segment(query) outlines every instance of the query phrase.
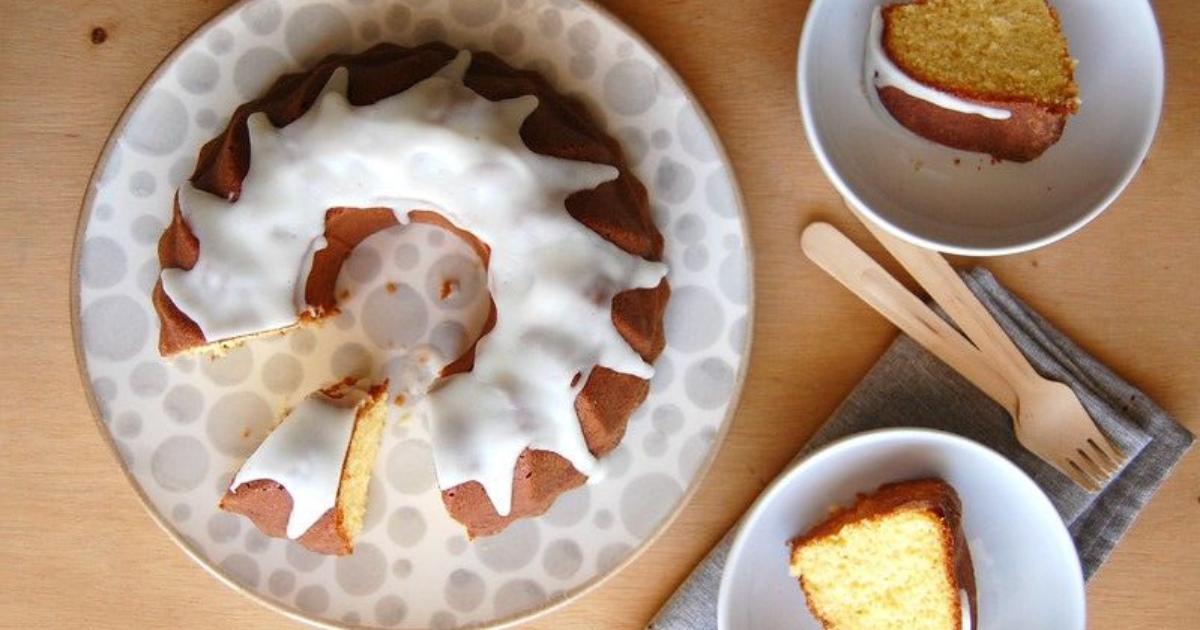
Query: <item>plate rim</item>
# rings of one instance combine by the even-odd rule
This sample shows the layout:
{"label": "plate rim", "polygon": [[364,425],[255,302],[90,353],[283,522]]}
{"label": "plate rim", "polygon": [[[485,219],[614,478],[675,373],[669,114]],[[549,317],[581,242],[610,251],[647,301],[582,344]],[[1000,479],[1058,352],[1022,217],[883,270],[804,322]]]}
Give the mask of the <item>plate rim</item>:
{"label": "plate rim", "polygon": [[[675,69],[640,33],[595,0],[575,0],[579,4],[610,24],[645,50],[658,67],[675,82],[687,103],[693,107],[706,133],[713,143],[718,163],[726,170],[743,239],[747,281],[746,330],[738,368],[724,416],[707,454],[673,509],[646,538],[616,565],[535,608],[465,627],[492,629],[509,628],[544,617],[585,597],[623,571],[655,544],[686,509],[706,479],[731,429],[740,406],[753,353],[756,304],[754,250],[750,220],[735,167],[706,109]],[[125,480],[155,524],[196,564],[227,587],[257,603],[288,618],[314,627],[338,630],[360,627],[319,617],[287,606],[233,581],[193,548],[156,508],[121,458],[111,433],[105,424],[92,385],[82,338],[80,276],[82,245],[92,216],[99,179],[110,159],[118,137],[122,135],[134,112],[148,94],[147,87],[160,79],[168,65],[179,57],[184,48],[201,37],[217,24],[255,0],[238,0],[207,18],[181,38],[158,62],[129,98],[99,151],[87,181],[74,232],[68,282],[71,336],[77,372],[93,424]]]}
{"label": "plate rim", "polygon": [[863,442],[890,441],[907,439],[929,444],[947,445],[972,451],[978,457],[989,460],[1017,474],[1018,484],[1034,491],[1032,501],[1042,510],[1053,516],[1050,535],[1072,552],[1068,556],[1073,559],[1072,586],[1074,604],[1081,613],[1079,630],[1087,628],[1086,586],[1078,553],[1065,522],[1041,487],[1023,470],[1010,460],[988,446],[956,433],[919,427],[886,427],[851,434],[834,440],[791,464],[780,473],[756,499],[736,526],[737,530],[722,570],[718,591],[717,612],[717,628],[722,629],[728,627],[724,620],[732,604],[728,601],[732,596],[733,568],[748,545],[750,525],[764,516],[770,504],[786,485],[807,469],[843,450],[859,447]]}
{"label": "plate rim", "polygon": [[807,66],[809,52],[816,28],[812,15],[827,2],[823,0],[812,0],[805,17],[796,55],[796,89],[806,140],[824,175],[841,197],[874,224],[894,236],[912,244],[928,249],[954,255],[978,257],[1007,256],[1031,252],[1069,237],[1096,219],[1114,204],[1136,177],[1158,138],[1164,104],[1166,84],[1165,54],[1161,29],[1151,3],[1147,1],[1139,4],[1148,12],[1152,34],[1158,45],[1153,76],[1157,88],[1151,95],[1154,114],[1147,133],[1142,139],[1138,148],[1138,156],[1111,187],[1099,203],[1069,224],[1039,238],[1006,246],[962,246],[925,237],[905,229],[884,218],[861,199],[836,171],[817,133],[816,124],[812,121]]}

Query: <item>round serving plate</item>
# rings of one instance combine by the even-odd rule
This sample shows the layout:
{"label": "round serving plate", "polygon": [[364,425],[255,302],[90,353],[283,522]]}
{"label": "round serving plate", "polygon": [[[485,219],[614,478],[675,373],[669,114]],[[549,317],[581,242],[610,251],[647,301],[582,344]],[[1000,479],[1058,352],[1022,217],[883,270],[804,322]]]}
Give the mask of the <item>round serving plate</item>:
{"label": "round serving plate", "polygon": [[[728,159],[700,106],[665,62],[637,35],[601,9],[577,0],[516,0],[300,1],[257,0],[235,4],[188,37],[149,78],[117,124],[98,162],[82,207],[73,277],[73,318],[80,368],[99,426],[152,516],[189,555],[224,582],[287,615],[318,625],[416,628],[503,625],[519,622],[568,602],[619,570],[661,533],[694,491],[726,431],[743,382],[752,322],[752,278],[746,222]],[[537,69],[563,92],[578,95],[622,144],[635,172],[649,188],[656,223],[664,235],[673,293],[666,316],[667,348],[658,360],[649,397],[633,416],[621,446],[604,460],[602,478],[562,496],[545,516],[517,522],[498,536],[469,541],[441,505],[425,424],[394,406],[374,470],[365,528],[351,557],[333,558],[310,554],[291,541],[263,537],[247,520],[216,509],[233,473],[282,413],[310,390],[346,374],[375,372],[428,350],[455,357],[477,330],[487,301],[483,273],[467,246],[433,227],[414,226],[381,232],[356,248],[338,281],[347,298],[342,315],[318,328],[254,340],[225,357],[161,359],[157,352],[158,321],[149,298],[158,273],[156,241],[169,220],[173,195],[193,169],[198,148],[221,129],[236,106],[259,95],[281,74],[302,69],[327,53],[361,50],[383,41],[409,45],[433,40],[496,53],[514,66]],[[445,278],[459,282],[449,298],[441,294]]]}

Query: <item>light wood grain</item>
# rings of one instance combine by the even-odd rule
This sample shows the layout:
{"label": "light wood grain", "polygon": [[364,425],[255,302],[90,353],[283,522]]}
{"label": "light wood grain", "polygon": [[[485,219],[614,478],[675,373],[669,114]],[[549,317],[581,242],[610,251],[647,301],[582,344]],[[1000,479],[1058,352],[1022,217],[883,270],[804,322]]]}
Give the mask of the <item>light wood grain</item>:
{"label": "light wood grain", "polygon": [[[113,123],[145,77],[181,39],[229,1],[6,1],[0,15],[0,320],[5,321],[0,358],[0,602],[0,627],[277,628],[290,623],[220,584],[186,558],[147,517],[92,423],[76,372],[70,334],[67,291],[72,236],[88,173]],[[669,532],[625,571],[575,604],[532,625],[539,628],[639,628],[846,394],[892,339],[896,330],[805,259],[799,250],[800,228],[818,218],[836,224],[880,260],[887,259],[846,211],[820,172],[804,139],[795,98],[795,50],[807,3],[801,0],[672,0],[614,0],[604,3],[657,47],[682,75],[711,114],[734,162],[749,209],[757,266],[757,339],[743,403],[730,436],[702,488]],[[984,261],[1004,282],[1085,347],[1138,386],[1195,432],[1200,430],[1200,191],[1195,174],[1200,164],[1200,14],[1188,0],[1156,1],[1168,55],[1165,115],[1156,143],[1140,174],[1114,207],[1076,236],[1031,254]],[[1200,457],[1192,453],[1171,477],[1088,588],[1091,628],[1200,628],[1200,529]],[[107,29],[108,41],[93,45],[89,34],[97,26]]]}

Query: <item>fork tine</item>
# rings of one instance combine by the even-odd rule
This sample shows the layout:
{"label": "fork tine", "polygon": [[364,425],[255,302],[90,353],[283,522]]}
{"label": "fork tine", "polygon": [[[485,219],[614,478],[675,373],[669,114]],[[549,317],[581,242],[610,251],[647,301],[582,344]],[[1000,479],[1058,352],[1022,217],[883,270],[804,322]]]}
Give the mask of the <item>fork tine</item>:
{"label": "fork tine", "polygon": [[1074,458],[1073,461],[1078,468],[1085,474],[1089,481],[1089,485],[1087,489],[1091,492],[1097,492],[1102,486],[1104,481],[1102,476],[1098,474],[1094,468],[1088,465],[1086,461],[1080,462],[1078,458]]}
{"label": "fork tine", "polygon": [[1093,459],[1110,477],[1120,469],[1120,462],[1114,461],[1109,453],[1105,450],[1092,438],[1088,438],[1087,442],[1099,457]]}
{"label": "fork tine", "polygon": [[[1037,446],[1020,441],[1036,455],[1059,471],[1084,490],[1090,493],[1098,492],[1101,487],[1101,483],[1095,474],[1087,471],[1074,461],[1071,457],[1064,453],[1057,453],[1041,452],[1032,448]],[[1101,481],[1105,478],[1101,476]]]}
{"label": "fork tine", "polygon": [[1115,471],[1115,467],[1107,453],[1101,450],[1092,438],[1087,438],[1080,447],[1080,452],[1098,469],[1109,476]]}
{"label": "fork tine", "polygon": [[1101,444],[1105,447],[1107,447],[1107,452],[1113,460],[1116,463],[1120,466],[1125,464],[1129,459],[1116,442],[1101,432],[1102,439]]}
{"label": "fork tine", "polygon": [[1064,460],[1068,466],[1059,468],[1070,477],[1075,483],[1088,492],[1096,492],[1098,489],[1098,484],[1076,463],[1067,457]]}
{"label": "fork tine", "polygon": [[1076,449],[1081,461],[1085,463],[1081,464],[1101,486],[1112,476],[1101,466],[1083,449]]}

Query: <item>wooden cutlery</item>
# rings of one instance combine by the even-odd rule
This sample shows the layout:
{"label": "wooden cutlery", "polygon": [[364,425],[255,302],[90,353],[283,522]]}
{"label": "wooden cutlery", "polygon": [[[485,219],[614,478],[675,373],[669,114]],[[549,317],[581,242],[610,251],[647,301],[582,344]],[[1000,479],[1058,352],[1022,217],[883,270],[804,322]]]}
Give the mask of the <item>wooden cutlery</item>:
{"label": "wooden cutlery", "polygon": [[1088,491],[1097,491],[1125,464],[1126,456],[1101,433],[1071,389],[1064,384],[1044,378],[1036,372],[1018,348],[941,255],[907,243],[864,221],[871,231],[929,293],[964,333],[960,334],[832,225],[816,222],[804,230],[802,248],[810,259],[1003,407],[1013,417],[1017,441]]}

